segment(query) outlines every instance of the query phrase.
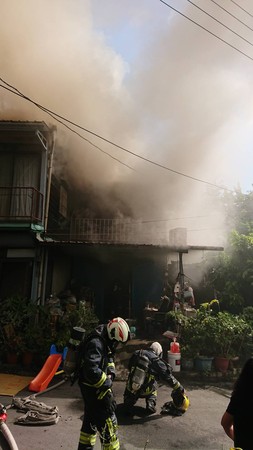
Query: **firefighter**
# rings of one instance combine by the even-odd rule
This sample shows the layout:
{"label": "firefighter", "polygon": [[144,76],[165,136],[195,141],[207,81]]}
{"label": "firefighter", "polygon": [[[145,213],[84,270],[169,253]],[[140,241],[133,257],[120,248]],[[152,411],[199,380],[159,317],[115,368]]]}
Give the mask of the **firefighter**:
{"label": "firefighter", "polygon": [[86,338],[82,349],[81,363],[79,373],[80,373],[78,381],[84,402],[84,415],[80,435],[78,450],[93,450],[98,432],[102,449],[113,450],[118,450],[120,447],[117,432],[118,425],[115,413],[116,405],[112,390],[112,385],[115,375],[114,355],[118,343],[123,343],[127,342],[130,336],[130,331],[127,322],[123,319],[119,317],[109,320],[108,324],[99,325],[91,335]]}
{"label": "firefighter", "polygon": [[129,361],[129,373],[124,394],[124,404],[125,410],[128,415],[132,414],[134,404],[136,403],[139,398],[144,398],[146,403],[146,410],[147,414],[152,414],[156,412],[157,392],[157,381],[160,380],[173,388],[173,394],[172,396],[174,403],[181,407],[185,399],[185,391],[183,387],[172,374],[171,366],[161,359],[163,352],[162,347],[159,342],[155,342],[147,349],[136,350],[131,357]]}

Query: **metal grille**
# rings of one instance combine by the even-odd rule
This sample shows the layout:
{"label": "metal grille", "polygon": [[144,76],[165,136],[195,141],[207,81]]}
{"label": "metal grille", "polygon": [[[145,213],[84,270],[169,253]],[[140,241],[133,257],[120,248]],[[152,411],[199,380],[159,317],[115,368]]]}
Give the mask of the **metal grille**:
{"label": "metal grille", "polygon": [[24,221],[32,221],[41,222],[42,220],[43,195],[39,191],[32,187],[20,187],[14,186],[12,187],[0,187],[0,220],[11,221],[23,220]]}
{"label": "metal grille", "polygon": [[138,244],[153,244],[157,245],[168,244],[168,231],[164,223],[159,224],[140,222],[123,219],[90,219],[76,218],[71,220],[71,228],[70,235],[71,239],[96,243],[115,243]]}

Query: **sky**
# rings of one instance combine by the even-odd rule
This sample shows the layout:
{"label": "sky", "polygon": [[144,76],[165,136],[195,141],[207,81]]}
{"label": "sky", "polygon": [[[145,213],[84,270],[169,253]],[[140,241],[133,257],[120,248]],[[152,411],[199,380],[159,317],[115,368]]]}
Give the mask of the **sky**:
{"label": "sky", "polygon": [[[1,0],[0,52],[0,77],[29,98],[85,129],[68,124],[72,131],[29,102],[4,89],[7,85],[1,82],[0,120],[41,120],[57,126],[57,170],[61,175],[67,167],[70,184],[85,191],[84,199],[90,214],[92,207],[101,217],[104,213],[157,223],[167,220],[169,228],[187,227],[189,244],[221,245],[224,241],[226,219],[219,199],[224,187],[230,191],[241,189],[246,194],[252,188],[253,56],[253,6],[250,0],[215,2],[211,0],[170,0],[163,2],[156,0],[43,0]],[[80,133],[84,139],[76,135],[74,131]]]}

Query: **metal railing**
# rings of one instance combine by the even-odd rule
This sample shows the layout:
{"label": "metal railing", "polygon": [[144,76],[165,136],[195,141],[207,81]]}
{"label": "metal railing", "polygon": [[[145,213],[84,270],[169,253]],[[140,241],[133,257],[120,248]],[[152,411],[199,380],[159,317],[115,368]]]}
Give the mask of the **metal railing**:
{"label": "metal railing", "polygon": [[41,222],[43,215],[43,194],[36,189],[32,187],[23,187],[14,186],[10,187],[0,187],[0,221],[12,221]]}
{"label": "metal railing", "polygon": [[93,219],[75,218],[71,220],[70,237],[71,240],[77,240],[95,243],[111,243],[134,244],[143,244],[164,245],[168,244],[169,236],[165,223],[157,223],[137,221],[126,219]]}

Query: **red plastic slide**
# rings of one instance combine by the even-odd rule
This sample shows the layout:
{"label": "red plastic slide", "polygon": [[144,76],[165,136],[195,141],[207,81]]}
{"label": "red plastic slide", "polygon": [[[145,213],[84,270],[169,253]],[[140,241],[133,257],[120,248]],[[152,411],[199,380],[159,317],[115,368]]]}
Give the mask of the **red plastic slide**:
{"label": "red plastic slide", "polygon": [[62,355],[60,354],[53,354],[48,357],[38,375],[31,381],[29,385],[29,389],[30,391],[39,392],[45,390],[55,374],[61,363],[62,359]]}

